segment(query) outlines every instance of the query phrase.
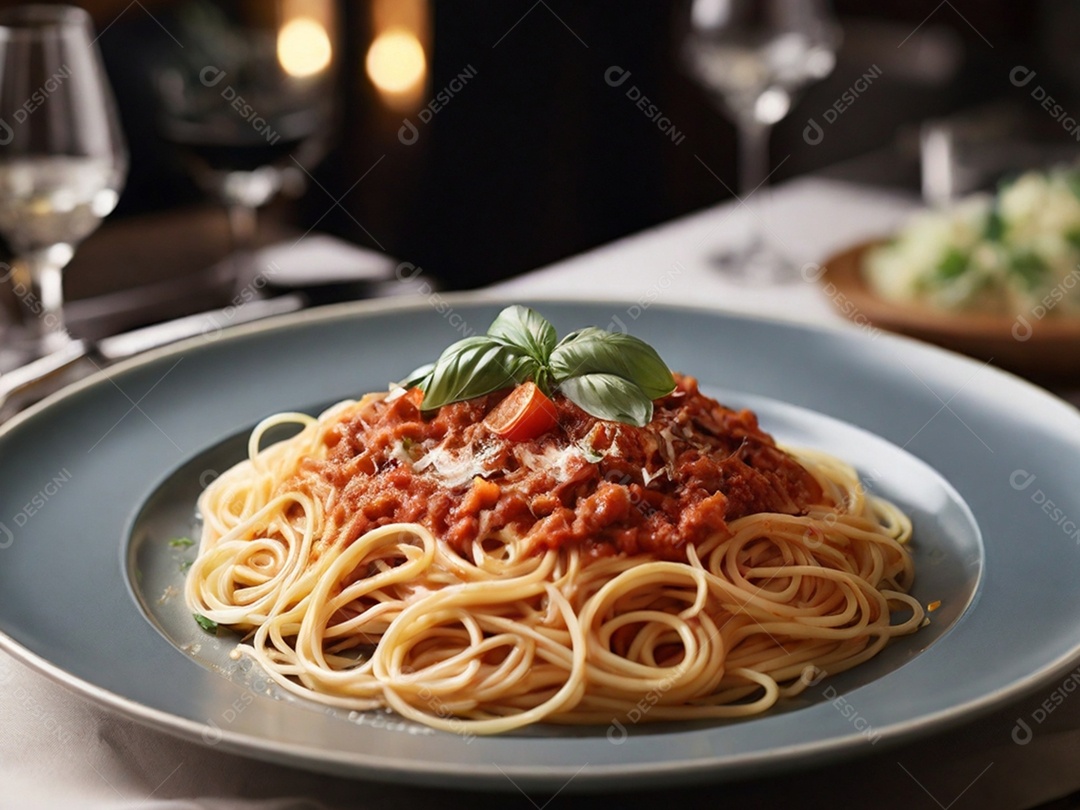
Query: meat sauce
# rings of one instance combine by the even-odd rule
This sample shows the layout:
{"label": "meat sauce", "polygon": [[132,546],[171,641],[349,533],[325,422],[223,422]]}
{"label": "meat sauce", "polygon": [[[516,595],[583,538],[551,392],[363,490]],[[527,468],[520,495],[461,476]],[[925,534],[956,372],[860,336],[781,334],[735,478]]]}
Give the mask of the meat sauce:
{"label": "meat sauce", "polygon": [[338,495],[329,505],[330,517],[346,528],[349,541],[372,529],[393,522],[419,522],[460,552],[477,539],[506,529],[524,538],[536,552],[573,543],[592,555],[648,553],[658,558],[683,559],[683,548],[725,531],[733,519],[759,512],[804,513],[809,505],[820,501],[823,493],[812,475],[761,430],[752,411],[733,411],[700,393],[695,378],[676,375],[676,391],[654,403],[654,419],[644,428],[596,419],[556,394],[560,426],[528,442],[511,442],[494,435],[482,421],[508,391],[445,406],[432,415],[420,412],[421,392],[416,388],[397,398],[379,399],[353,412],[327,433],[327,459],[304,461],[301,476],[314,475],[331,485]]}

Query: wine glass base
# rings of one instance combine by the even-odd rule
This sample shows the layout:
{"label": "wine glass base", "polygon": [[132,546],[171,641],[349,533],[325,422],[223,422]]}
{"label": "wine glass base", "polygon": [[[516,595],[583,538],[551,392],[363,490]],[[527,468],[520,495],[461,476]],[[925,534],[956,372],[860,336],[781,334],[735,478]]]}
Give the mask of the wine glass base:
{"label": "wine glass base", "polygon": [[0,324],[0,374],[25,365],[46,355],[63,348],[73,340],[66,332],[59,332],[42,335],[17,324]]}
{"label": "wine glass base", "polygon": [[17,333],[14,327],[0,327],[0,375],[25,365],[40,356],[40,352],[33,351],[30,342]]}
{"label": "wine glass base", "polygon": [[747,286],[775,286],[795,283],[801,279],[799,269],[792,260],[758,235],[754,235],[748,241],[722,251],[715,252],[708,257],[709,264],[729,281]]}

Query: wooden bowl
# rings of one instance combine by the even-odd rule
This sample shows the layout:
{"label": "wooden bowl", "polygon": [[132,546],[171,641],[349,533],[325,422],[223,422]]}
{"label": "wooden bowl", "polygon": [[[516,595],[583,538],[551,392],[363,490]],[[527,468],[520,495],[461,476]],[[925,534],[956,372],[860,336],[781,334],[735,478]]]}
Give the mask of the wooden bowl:
{"label": "wooden bowl", "polygon": [[825,260],[819,282],[835,309],[842,315],[856,323],[893,331],[942,346],[994,364],[1039,381],[1060,383],[1080,379],[1080,318],[1038,317],[1027,312],[1022,318],[960,312],[952,313],[921,306],[894,303],[878,297],[866,282],[863,272],[864,257],[873,248],[883,244],[883,240],[874,240],[853,246]]}

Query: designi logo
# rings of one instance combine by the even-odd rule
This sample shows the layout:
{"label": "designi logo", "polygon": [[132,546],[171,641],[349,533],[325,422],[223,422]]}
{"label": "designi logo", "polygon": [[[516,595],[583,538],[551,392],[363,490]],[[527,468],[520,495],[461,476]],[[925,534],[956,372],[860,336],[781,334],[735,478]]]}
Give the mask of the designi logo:
{"label": "designi logo", "polygon": [[218,724],[212,720],[207,720],[207,725],[202,731],[201,735],[204,742],[209,745],[215,745],[222,739],[223,735],[222,730]]}

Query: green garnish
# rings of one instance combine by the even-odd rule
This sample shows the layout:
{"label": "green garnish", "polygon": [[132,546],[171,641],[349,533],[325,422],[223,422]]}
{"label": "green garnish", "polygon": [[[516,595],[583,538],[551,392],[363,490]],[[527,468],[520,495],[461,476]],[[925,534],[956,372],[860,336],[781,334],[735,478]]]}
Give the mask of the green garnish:
{"label": "green garnish", "polygon": [[187,548],[194,545],[194,541],[187,537],[176,537],[178,538],[173,538],[168,541],[168,546],[175,548]]}
{"label": "green garnish", "polygon": [[1005,233],[1005,221],[999,209],[997,200],[996,198],[987,216],[984,233],[984,237],[988,240],[998,242],[1002,241]]}
{"label": "green garnish", "polygon": [[586,460],[591,463],[597,463],[605,458],[605,454],[598,452],[590,446],[586,445],[578,445],[578,446]]}
{"label": "green garnish", "polygon": [[1080,228],[1076,228],[1066,231],[1064,236],[1065,240],[1075,249],[1080,250]]}
{"label": "green garnish", "polygon": [[449,346],[435,363],[417,369],[401,384],[406,387],[418,386],[425,392],[421,407],[428,411],[532,380],[548,396],[557,391],[594,417],[644,427],[652,418],[653,400],[671,393],[676,385],[670,370],[653,348],[636,337],[592,327],[576,330],[558,341],[554,327],[536,311],[516,304],[501,311],[484,336],[471,336]]}
{"label": "green garnish", "polygon": [[1064,179],[1069,189],[1076,198],[1080,199],[1080,175],[1076,172],[1070,171],[1068,172],[1064,172]]}
{"label": "green garnish", "polygon": [[179,569],[181,573],[185,573],[193,566],[193,561],[189,560],[185,560],[180,563]]}
{"label": "green garnish", "polygon": [[967,254],[955,248],[951,248],[946,253],[936,268],[936,274],[939,281],[950,281],[955,279],[962,275],[967,269],[969,259]]}
{"label": "green garnish", "polygon": [[1009,260],[1009,271],[1020,279],[1029,291],[1038,288],[1045,280],[1049,269],[1042,258],[1029,250],[1024,250],[1013,253]]}
{"label": "green garnish", "polygon": [[198,613],[192,613],[196,622],[204,631],[215,634],[218,628],[218,624],[212,620]]}

